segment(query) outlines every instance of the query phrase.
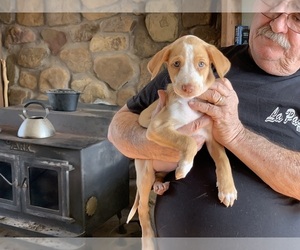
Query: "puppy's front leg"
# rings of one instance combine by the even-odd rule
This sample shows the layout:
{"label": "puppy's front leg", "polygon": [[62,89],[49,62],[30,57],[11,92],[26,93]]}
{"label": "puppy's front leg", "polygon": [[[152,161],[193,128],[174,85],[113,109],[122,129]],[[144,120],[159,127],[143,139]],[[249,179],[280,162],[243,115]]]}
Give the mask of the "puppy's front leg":
{"label": "puppy's front leg", "polygon": [[237,191],[235,187],[231,169],[230,163],[225,151],[225,148],[212,138],[209,138],[211,139],[206,141],[206,142],[208,150],[214,161],[216,165],[217,186],[218,188],[218,196],[221,202],[226,206],[232,206],[237,198]]}
{"label": "puppy's front leg", "polygon": [[147,134],[146,135],[149,140],[153,141],[162,146],[163,146],[179,150],[180,154],[180,159],[176,171],[175,176],[176,174],[176,179],[180,179],[185,177],[191,169],[193,165],[193,160],[197,152],[197,145],[195,140],[189,136],[179,133],[174,127],[175,121],[168,117],[168,110],[163,110],[154,117],[151,121],[147,130]]}

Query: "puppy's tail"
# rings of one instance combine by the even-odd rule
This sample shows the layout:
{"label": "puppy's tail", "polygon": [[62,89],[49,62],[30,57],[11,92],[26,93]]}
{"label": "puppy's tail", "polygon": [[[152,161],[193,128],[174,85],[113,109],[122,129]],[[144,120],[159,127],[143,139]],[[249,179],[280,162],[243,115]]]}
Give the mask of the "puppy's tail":
{"label": "puppy's tail", "polygon": [[136,193],[135,200],[131,209],[127,218],[127,219],[126,223],[128,224],[135,214],[137,210],[139,203],[139,195],[138,190]]}

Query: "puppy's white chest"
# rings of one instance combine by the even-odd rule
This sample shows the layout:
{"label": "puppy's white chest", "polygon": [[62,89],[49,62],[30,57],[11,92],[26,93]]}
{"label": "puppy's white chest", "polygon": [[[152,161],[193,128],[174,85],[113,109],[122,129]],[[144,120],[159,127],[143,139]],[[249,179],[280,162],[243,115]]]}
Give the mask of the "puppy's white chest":
{"label": "puppy's white chest", "polygon": [[196,111],[191,109],[188,103],[190,100],[191,99],[187,99],[181,98],[177,100],[172,102],[169,107],[170,111],[171,118],[175,120],[175,127],[176,129],[195,120],[203,115],[202,113]]}

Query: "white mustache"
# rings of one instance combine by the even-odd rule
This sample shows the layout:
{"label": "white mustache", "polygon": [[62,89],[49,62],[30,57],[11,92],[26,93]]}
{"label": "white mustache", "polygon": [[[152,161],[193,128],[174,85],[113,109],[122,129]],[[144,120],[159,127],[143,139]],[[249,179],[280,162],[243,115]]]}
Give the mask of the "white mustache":
{"label": "white mustache", "polygon": [[261,35],[266,37],[279,44],[282,48],[286,49],[286,50],[290,48],[291,46],[289,42],[286,37],[282,34],[278,33],[274,33],[271,28],[270,26],[263,26],[257,30],[257,35]]}

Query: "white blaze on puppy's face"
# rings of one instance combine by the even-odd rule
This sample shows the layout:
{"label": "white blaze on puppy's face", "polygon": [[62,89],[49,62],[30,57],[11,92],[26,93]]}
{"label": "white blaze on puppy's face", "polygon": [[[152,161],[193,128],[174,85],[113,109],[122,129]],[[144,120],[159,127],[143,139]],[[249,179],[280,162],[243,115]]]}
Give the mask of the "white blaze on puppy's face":
{"label": "white blaze on puppy's face", "polygon": [[[206,83],[207,76],[209,72],[209,66],[208,55],[205,49],[200,49],[193,45],[188,43],[184,43],[180,50],[172,51],[169,62],[169,70],[176,71],[176,74],[173,74],[175,79],[172,79],[174,90],[177,94],[185,98],[192,98],[200,95],[207,90],[209,84]],[[172,57],[172,53],[173,54],[177,55]]]}

